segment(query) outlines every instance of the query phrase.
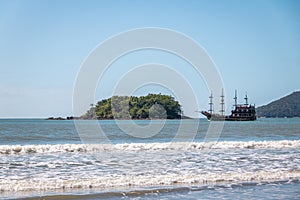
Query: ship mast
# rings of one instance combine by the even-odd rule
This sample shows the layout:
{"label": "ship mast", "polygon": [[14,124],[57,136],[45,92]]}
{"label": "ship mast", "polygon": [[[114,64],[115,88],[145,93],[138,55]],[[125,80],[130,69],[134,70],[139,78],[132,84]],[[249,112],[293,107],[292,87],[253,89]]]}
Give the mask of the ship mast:
{"label": "ship mast", "polygon": [[237,105],[237,90],[235,90],[235,94],[234,101],[235,99],[235,104],[234,105],[236,109]]}
{"label": "ship mast", "polygon": [[224,116],[225,111],[225,107],[223,106],[225,106],[224,97],[224,92],[222,88],[222,93],[220,97],[221,97],[221,101],[220,106],[221,104],[221,111],[220,109],[221,115],[222,116]]}
{"label": "ship mast", "polygon": [[245,105],[249,106],[248,105],[248,102],[247,91],[244,99],[245,99]]}
{"label": "ship mast", "polygon": [[213,112],[213,97],[212,92],[210,96],[209,95],[210,100],[209,105],[210,107],[209,112],[212,116]]}

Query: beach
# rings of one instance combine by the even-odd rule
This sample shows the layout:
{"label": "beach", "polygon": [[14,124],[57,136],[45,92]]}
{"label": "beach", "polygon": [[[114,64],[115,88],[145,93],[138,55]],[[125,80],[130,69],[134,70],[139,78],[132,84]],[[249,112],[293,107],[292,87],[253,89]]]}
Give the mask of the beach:
{"label": "beach", "polygon": [[[283,199],[299,199],[300,195],[298,189],[300,185],[300,118],[294,118],[286,119],[259,119],[253,122],[225,122],[223,130],[218,139],[210,144],[204,141],[210,122],[204,119],[154,121],[163,127],[158,133],[151,137],[138,138],[127,134],[119,128],[116,122],[112,120],[97,121],[104,131],[110,143],[92,144],[83,143],[73,121],[50,121],[42,119],[0,119],[0,199],[22,198],[65,199],[117,199],[121,198],[144,199],[205,199],[226,198],[255,199],[259,198],[270,199],[278,198]],[[188,141],[183,137],[174,141],[178,128],[182,123],[188,125],[197,124],[198,128],[197,133],[193,141]],[[136,124],[143,126],[148,124],[148,120],[136,120]],[[86,125],[96,121],[81,121]],[[129,122],[122,120],[123,125]],[[185,132],[188,137],[189,130]]]}

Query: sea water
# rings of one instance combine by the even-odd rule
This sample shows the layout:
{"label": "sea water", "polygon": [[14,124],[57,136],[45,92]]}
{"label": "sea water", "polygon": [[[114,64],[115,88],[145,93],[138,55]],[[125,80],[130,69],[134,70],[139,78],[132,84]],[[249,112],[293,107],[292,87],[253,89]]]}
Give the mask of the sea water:
{"label": "sea water", "polygon": [[[292,119],[261,119],[251,122],[225,122],[222,131],[218,137],[211,141],[205,141],[211,123],[204,119],[182,120],[154,120],[154,124],[163,127],[157,133],[138,137],[124,131],[118,124],[129,125],[132,121],[75,121],[82,124],[85,128],[80,130],[75,126],[74,121],[55,121],[40,119],[0,119],[0,199],[48,197],[59,199],[71,198],[90,199],[117,199],[121,198],[144,199],[214,199],[218,198],[229,199],[300,199],[300,118]],[[81,131],[92,131],[88,128],[96,122],[104,133],[105,142],[100,142],[98,138],[90,137]],[[149,125],[149,120],[138,120],[133,122],[138,126],[145,127]],[[181,139],[174,140],[181,125],[185,134]],[[188,128],[197,126],[196,133],[190,134],[194,131]],[[97,136],[97,130],[91,136]]]}

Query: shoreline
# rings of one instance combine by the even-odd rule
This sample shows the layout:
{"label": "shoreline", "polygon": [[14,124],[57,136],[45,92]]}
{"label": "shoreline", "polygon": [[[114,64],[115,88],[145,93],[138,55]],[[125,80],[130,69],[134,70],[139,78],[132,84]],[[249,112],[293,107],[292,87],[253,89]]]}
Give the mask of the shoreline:
{"label": "shoreline", "polygon": [[40,199],[59,199],[91,199],[118,199],[123,197],[127,198],[146,197],[158,197],[163,196],[176,197],[176,195],[180,195],[184,194],[189,196],[198,195],[195,193],[205,193],[211,191],[211,190],[216,191],[220,189],[230,190],[231,193],[235,187],[235,192],[239,193],[241,189],[246,190],[250,187],[259,189],[267,187],[271,189],[274,185],[281,186],[283,185],[297,188],[300,181],[299,179],[288,180],[283,178],[282,180],[254,181],[250,182],[244,181],[219,181],[211,183],[210,182],[198,183],[184,184],[176,183],[169,185],[163,185],[143,186],[139,187],[133,186],[113,187],[104,189],[98,188],[78,188],[60,189],[45,191],[20,191],[16,192],[13,196],[9,195],[10,192],[3,193],[5,198],[5,196],[15,199],[23,199],[27,200]]}
{"label": "shoreline", "polygon": [[75,117],[72,116],[68,117],[49,117],[44,120],[174,120],[191,119],[201,119],[199,118],[192,118],[187,116],[183,116],[180,118],[172,118],[168,119],[167,117],[167,119],[163,118],[116,118],[118,119],[114,118],[109,118],[93,119],[87,119],[79,117]]}

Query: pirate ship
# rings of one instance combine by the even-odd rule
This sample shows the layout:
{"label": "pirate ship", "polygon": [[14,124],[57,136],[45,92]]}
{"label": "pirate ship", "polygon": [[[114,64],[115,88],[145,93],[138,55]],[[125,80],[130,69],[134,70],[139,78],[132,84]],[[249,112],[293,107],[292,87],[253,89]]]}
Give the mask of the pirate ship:
{"label": "pirate ship", "polygon": [[209,104],[211,108],[207,111],[201,111],[202,114],[206,116],[208,120],[219,121],[252,121],[256,120],[256,116],[255,105],[248,104],[248,98],[246,93],[245,99],[245,103],[243,104],[238,104],[237,101],[237,91],[235,91],[235,95],[234,100],[235,100],[234,109],[232,110],[230,115],[225,115],[225,106],[223,90],[222,89],[221,101],[220,103],[221,107],[220,114],[217,114],[213,113],[213,98],[212,94],[209,96],[210,100]]}

